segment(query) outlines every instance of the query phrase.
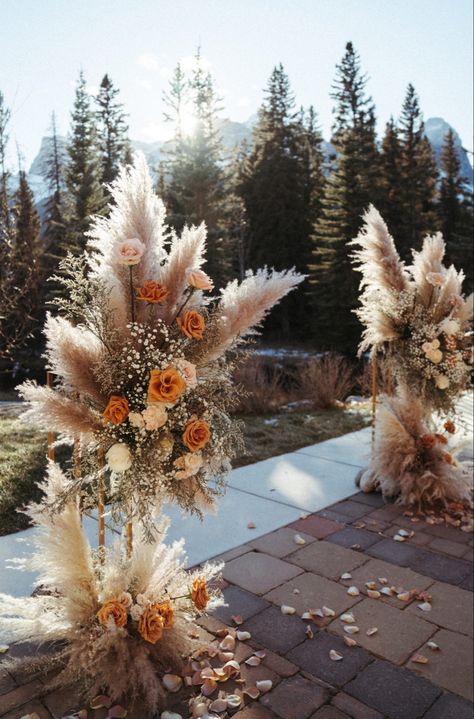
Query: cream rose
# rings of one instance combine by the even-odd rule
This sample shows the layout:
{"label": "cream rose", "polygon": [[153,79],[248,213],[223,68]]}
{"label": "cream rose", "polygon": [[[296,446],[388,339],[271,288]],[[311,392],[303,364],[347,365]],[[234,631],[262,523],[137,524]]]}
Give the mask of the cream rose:
{"label": "cream rose", "polygon": [[140,604],[134,604],[130,609],[130,614],[131,618],[135,621],[139,621],[140,618],[143,613],[144,609],[144,607],[139,605]]}
{"label": "cream rose", "polygon": [[132,464],[132,457],[128,446],[123,443],[116,443],[110,447],[106,454],[107,463],[110,469],[114,472],[123,472],[129,469]]}
{"label": "cream rose", "polygon": [[120,264],[128,266],[132,266],[137,264],[140,262],[145,251],[145,245],[137,238],[131,238],[117,244],[114,252],[116,261]]}
{"label": "cream rose", "polygon": [[199,470],[202,467],[203,461],[202,457],[200,453],[189,453],[182,456],[175,460],[174,464],[178,471],[176,471],[175,475],[177,479],[185,479],[195,475]]}
{"label": "cream rose", "polygon": [[447,335],[454,335],[459,332],[460,328],[459,324],[455,319],[446,318],[439,324],[439,330]]}
{"label": "cream rose", "polygon": [[442,285],[444,279],[442,273],[431,272],[426,275],[426,279],[428,283],[430,283],[432,286],[437,287]]}
{"label": "cream rose", "polygon": [[206,290],[210,291],[214,288],[214,284],[210,277],[203,271],[198,268],[192,268],[188,270],[186,276],[188,284],[193,287],[200,290]]}
{"label": "cream rose", "polygon": [[141,413],[144,420],[146,429],[151,431],[156,430],[163,426],[167,421],[168,418],[165,406],[161,403],[155,403],[150,405]]}
{"label": "cream rose", "polygon": [[435,378],[435,383],[438,389],[443,390],[447,389],[449,387],[450,383],[449,379],[447,376],[443,375],[437,375]]}
{"label": "cream rose", "polygon": [[139,428],[143,428],[145,425],[145,421],[141,413],[137,412],[130,412],[128,416],[128,420],[130,424],[134,427]]}
{"label": "cream rose", "polygon": [[176,361],[176,366],[182,375],[185,380],[188,387],[193,388],[197,386],[197,381],[196,366],[192,363],[184,359],[180,359]]}

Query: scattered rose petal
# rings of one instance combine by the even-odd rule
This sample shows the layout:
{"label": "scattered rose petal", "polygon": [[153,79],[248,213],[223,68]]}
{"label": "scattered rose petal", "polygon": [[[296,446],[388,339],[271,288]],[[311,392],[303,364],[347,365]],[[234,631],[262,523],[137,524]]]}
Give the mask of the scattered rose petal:
{"label": "scattered rose petal", "polygon": [[313,639],[314,638],[314,634],[312,630],[310,625],[307,625],[305,632],[305,634],[309,639]]}
{"label": "scattered rose petal", "polygon": [[0,644],[0,654],[3,654],[7,652],[9,648],[9,645],[4,644]]}
{"label": "scattered rose petal", "polygon": [[245,641],[251,638],[251,634],[247,631],[237,631],[236,635],[238,640],[241,641]]}
{"label": "scattered rose petal", "polygon": [[228,695],[226,698],[227,706],[229,709],[233,709],[237,708],[241,705],[242,701],[241,697],[236,694],[232,694],[234,695]]}
{"label": "scattered rose petal", "polygon": [[165,687],[169,692],[174,693],[178,692],[182,686],[183,682],[182,678],[180,676],[173,674],[165,674],[162,679],[162,681]]}
{"label": "scattered rose petal", "polygon": [[384,577],[379,577],[381,578],[378,578],[379,583],[383,585],[387,585],[388,583],[388,579]]}
{"label": "scattered rose petal", "polygon": [[309,517],[308,513],[301,513],[299,516],[300,519],[305,519]]}
{"label": "scattered rose petal", "polygon": [[420,654],[416,654],[412,656],[410,661],[414,663],[423,664],[427,664],[429,660],[424,656]]}
{"label": "scattered rose petal", "polygon": [[259,659],[264,659],[266,656],[266,651],[264,650],[259,650],[254,653],[256,657],[261,658]]}
{"label": "scattered rose petal", "polygon": [[351,549],[356,550],[361,549],[361,545],[357,543],[350,546]]}
{"label": "scattered rose petal", "polygon": [[234,653],[232,652],[219,652],[218,654],[218,658],[221,662],[225,663],[233,659],[234,657]]}
{"label": "scattered rose petal", "polygon": [[206,679],[202,686],[201,691],[202,694],[207,697],[208,696],[212,695],[217,688],[217,682],[214,680],[210,679]]}
{"label": "scattered rose petal", "polygon": [[222,669],[224,674],[228,677],[232,677],[236,675],[240,672],[240,666],[238,662],[234,660],[230,660],[230,661],[226,663]]}
{"label": "scattered rose petal", "polygon": [[352,577],[351,573],[347,572],[343,573],[340,578],[342,579],[340,580],[348,580],[352,579]]}
{"label": "scattered rose petal", "polygon": [[260,695],[260,694],[259,690],[255,687],[251,686],[244,689],[242,693],[245,695],[249,696],[251,699],[256,700]]}
{"label": "scattered rose petal", "polygon": [[356,640],[353,639],[353,638],[346,636],[344,636],[343,639],[345,644],[350,647],[356,646],[357,644]]}
{"label": "scattered rose petal", "polygon": [[293,594],[298,595],[300,594],[300,590],[298,588],[294,588],[296,589],[293,589]]}
{"label": "scattered rose petal", "polygon": [[406,538],[413,536],[414,532],[410,532],[404,529],[399,529],[398,532],[399,535]]}
{"label": "scattered rose petal", "polygon": [[161,714],[161,719],[183,719],[181,715],[173,712],[167,711],[166,711]]}
{"label": "scattered rose petal", "polygon": [[366,523],[362,521],[355,522],[353,526],[357,529],[361,529],[365,527],[366,525]]}
{"label": "scattered rose petal", "polygon": [[347,612],[340,615],[340,620],[345,623],[348,624],[354,624],[355,620],[354,616],[352,612]]}
{"label": "scattered rose petal", "polygon": [[370,589],[367,592],[368,597],[373,598],[371,599],[376,599],[380,598],[381,594],[379,591]]}
{"label": "scattered rose petal", "polygon": [[366,631],[366,635],[370,637],[371,636],[372,636],[378,632],[378,628],[376,627],[372,627]]}
{"label": "scattered rose petal", "polygon": [[431,611],[431,604],[428,602],[424,602],[420,604],[419,603],[418,608],[421,610],[425,612],[427,612]]}
{"label": "scattered rose petal", "polygon": [[389,587],[384,587],[380,590],[381,594],[388,596],[392,596],[393,593],[391,588]]}
{"label": "scattered rose petal", "polygon": [[261,662],[261,660],[258,656],[254,655],[245,660],[246,665],[256,667],[254,666],[259,666]]}
{"label": "scattered rose petal", "polygon": [[335,650],[333,649],[332,648],[329,652],[329,656],[332,661],[341,661],[343,658],[343,656]]}
{"label": "scattered rose petal", "polygon": [[352,586],[347,590],[347,594],[348,594],[351,596],[359,596],[360,594],[358,587]]}
{"label": "scattered rose petal", "polygon": [[294,537],[294,542],[299,545],[303,545],[306,544],[306,540],[298,534],[297,533]]}
{"label": "scattered rose petal", "polygon": [[261,680],[256,682],[256,686],[258,690],[262,693],[266,693],[272,689],[273,683],[272,681],[267,679],[268,680]]}
{"label": "scattered rose petal", "polygon": [[218,712],[223,712],[227,710],[227,700],[223,698],[218,698],[210,703],[209,708],[210,710]]}
{"label": "scattered rose petal", "polygon": [[368,581],[370,582],[366,582],[365,585],[369,590],[375,590],[377,589],[377,585],[376,582],[372,581]]}
{"label": "scattered rose petal", "polygon": [[90,704],[90,708],[95,710],[96,709],[105,708],[107,709],[111,707],[112,701],[108,696],[104,695],[99,695],[91,700]]}
{"label": "scattered rose petal", "polygon": [[404,602],[409,601],[411,598],[411,593],[408,591],[404,591],[402,592],[397,594],[397,599]]}
{"label": "scattered rose petal", "polygon": [[243,619],[240,615],[236,615],[231,617],[233,622],[238,626],[239,626],[243,623]]}
{"label": "scattered rose petal", "polygon": [[344,632],[351,635],[354,634],[359,633],[359,627],[358,627],[355,625],[347,625],[349,626],[344,626]]}
{"label": "scattered rose petal", "polygon": [[281,613],[285,615],[293,615],[296,613],[296,609],[293,607],[286,605],[282,605],[281,608]]}
{"label": "scattered rose petal", "polygon": [[429,641],[427,644],[428,647],[433,651],[440,651],[440,647],[433,641]]}
{"label": "scattered rose petal", "polygon": [[40,719],[39,715],[35,712],[25,715],[24,715],[19,719]]}
{"label": "scattered rose petal", "polygon": [[322,611],[325,617],[334,617],[336,614],[336,612],[332,609],[328,607],[324,606],[322,607]]}
{"label": "scattered rose petal", "polygon": [[127,710],[123,707],[119,705],[115,705],[109,709],[107,719],[124,719],[127,715],[128,714]]}
{"label": "scattered rose petal", "polygon": [[221,642],[220,641],[219,648],[223,651],[234,651],[235,647],[235,639],[232,635],[228,634],[227,634]]}
{"label": "scattered rose petal", "polygon": [[406,540],[407,539],[399,534],[397,534],[393,536],[393,540],[397,542],[405,542]]}
{"label": "scattered rose petal", "polygon": [[254,529],[256,528],[256,524],[253,522],[248,522],[247,527],[249,529]]}

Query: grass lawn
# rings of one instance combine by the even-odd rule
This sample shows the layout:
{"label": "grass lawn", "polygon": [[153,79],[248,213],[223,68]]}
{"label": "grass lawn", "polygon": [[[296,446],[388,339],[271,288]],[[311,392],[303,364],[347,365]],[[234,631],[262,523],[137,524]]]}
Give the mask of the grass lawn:
{"label": "grass lawn", "polygon": [[[368,408],[364,405],[357,410],[334,409],[321,411],[291,412],[240,417],[244,424],[245,453],[235,459],[233,465],[238,467],[301,448],[301,447],[357,430],[367,425],[369,418]],[[27,516],[16,511],[32,501],[39,501],[41,494],[36,485],[43,477],[46,464],[46,434],[24,426],[14,417],[0,416],[0,536],[28,527],[29,523]],[[59,459],[64,459],[68,453],[67,449],[61,451]]]}

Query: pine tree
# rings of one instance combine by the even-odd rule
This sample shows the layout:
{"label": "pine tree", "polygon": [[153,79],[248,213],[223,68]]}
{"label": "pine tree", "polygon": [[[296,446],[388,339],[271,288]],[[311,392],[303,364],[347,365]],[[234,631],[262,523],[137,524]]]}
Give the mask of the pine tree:
{"label": "pine tree", "polygon": [[402,218],[404,210],[400,190],[402,183],[402,148],[397,127],[394,121],[392,117],[387,124],[381,146],[380,165],[380,176],[378,208],[385,220],[393,237],[398,239],[402,231]]}
{"label": "pine tree", "polygon": [[[274,68],[269,80],[254,132],[254,147],[247,160],[240,189],[245,208],[251,247],[248,260],[252,268],[268,264],[280,270],[294,264],[298,270],[306,270],[310,250],[309,237],[311,231],[310,206],[313,199],[314,162],[318,152],[318,142],[316,128],[303,123],[295,108],[295,102],[288,78],[281,64]],[[301,339],[307,336],[308,316],[304,289],[289,297],[281,304],[279,312],[274,314],[266,324],[266,330],[276,339]]]}
{"label": "pine tree", "polygon": [[466,290],[471,292],[473,284],[473,212],[472,193],[467,185],[467,179],[461,176],[461,164],[454,133],[450,128],[444,139],[441,155],[441,167],[442,173],[439,197],[438,211],[441,228],[447,247],[447,259],[458,267],[462,267],[466,274]]}
{"label": "pine tree", "polygon": [[83,249],[85,242],[84,233],[88,230],[90,222],[90,216],[104,211],[104,196],[100,185],[101,169],[95,129],[95,119],[91,107],[91,100],[86,88],[86,82],[82,70],[77,84],[73,111],[71,116],[72,124],[67,147],[68,160],[65,175],[65,180],[68,193],[68,247],[74,253],[78,253]]}
{"label": "pine tree", "polygon": [[431,146],[425,135],[423,118],[419,105],[419,100],[413,85],[409,84],[403,105],[399,125],[399,135],[401,147],[401,178],[399,188],[399,198],[403,210],[400,220],[397,238],[397,247],[403,259],[411,260],[411,249],[419,249],[424,235],[433,232],[436,228],[435,200],[436,194],[437,169]]}
{"label": "pine tree", "polygon": [[360,335],[360,326],[352,311],[357,305],[358,279],[352,268],[348,243],[359,231],[363,212],[371,202],[377,203],[378,193],[379,162],[375,131],[375,111],[371,98],[366,95],[367,76],[361,72],[359,57],[352,44],[347,43],[345,56],[336,68],[336,76],[331,95],[336,102],[332,141],[337,151],[337,156],[326,182],[321,215],[315,227],[313,237],[313,256],[310,266],[310,279],[315,310],[314,332],[318,344],[323,347],[351,353],[356,349]]}
{"label": "pine tree", "polygon": [[0,90],[0,229],[2,225],[8,227],[10,223],[9,201],[8,190],[9,174],[6,163],[6,152],[9,138],[7,132],[10,116],[10,111],[5,104],[3,93]]}
{"label": "pine tree", "polygon": [[[222,164],[223,156],[218,120],[220,105],[212,76],[203,69],[199,49],[195,67],[186,85],[180,66],[176,68],[168,94],[164,97],[167,108],[165,117],[173,120],[175,124],[173,148],[169,153],[170,157],[165,166],[165,170],[169,177],[166,198],[170,210],[169,219],[174,228],[180,232],[184,224],[198,224],[204,220],[208,231],[208,246],[206,270],[219,288],[229,277],[229,260],[225,235],[223,202],[225,194],[225,176]],[[187,132],[183,118],[191,113],[194,118],[194,128]]]}
{"label": "pine tree", "polygon": [[120,165],[126,161],[130,151],[130,144],[128,138],[128,127],[125,120],[126,116],[123,110],[123,106],[118,100],[119,90],[114,85],[107,73],[101,81],[99,93],[96,99],[97,109],[95,113],[97,121],[96,129],[99,148],[101,169],[100,182],[109,184],[116,178]]}

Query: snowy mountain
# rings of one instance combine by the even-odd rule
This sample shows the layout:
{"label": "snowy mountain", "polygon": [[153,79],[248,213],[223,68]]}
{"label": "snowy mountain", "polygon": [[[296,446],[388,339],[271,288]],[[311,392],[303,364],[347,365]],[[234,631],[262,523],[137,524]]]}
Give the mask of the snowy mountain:
{"label": "snowy mountain", "polygon": [[[244,141],[251,143],[253,128],[257,119],[255,115],[245,122],[237,122],[227,119],[223,120],[220,127],[223,145],[227,155],[231,150]],[[42,170],[48,147],[48,139],[43,137],[40,149],[31,166],[27,178],[39,204],[45,197],[47,190],[42,174]],[[143,151],[152,171],[156,171],[167,150],[172,149],[172,143],[159,141],[151,143],[132,141],[133,149]],[[425,124],[426,134],[432,145],[438,165],[444,138],[451,125],[441,118],[429,118]],[[461,161],[461,172],[473,186],[473,170],[467,153],[463,146],[458,134],[454,131]],[[326,157],[332,156],[336,153],[334,147],[324,139],[322,148]],[[64,147],[66,141],[64,137],[59,137],[59,144]]]}

